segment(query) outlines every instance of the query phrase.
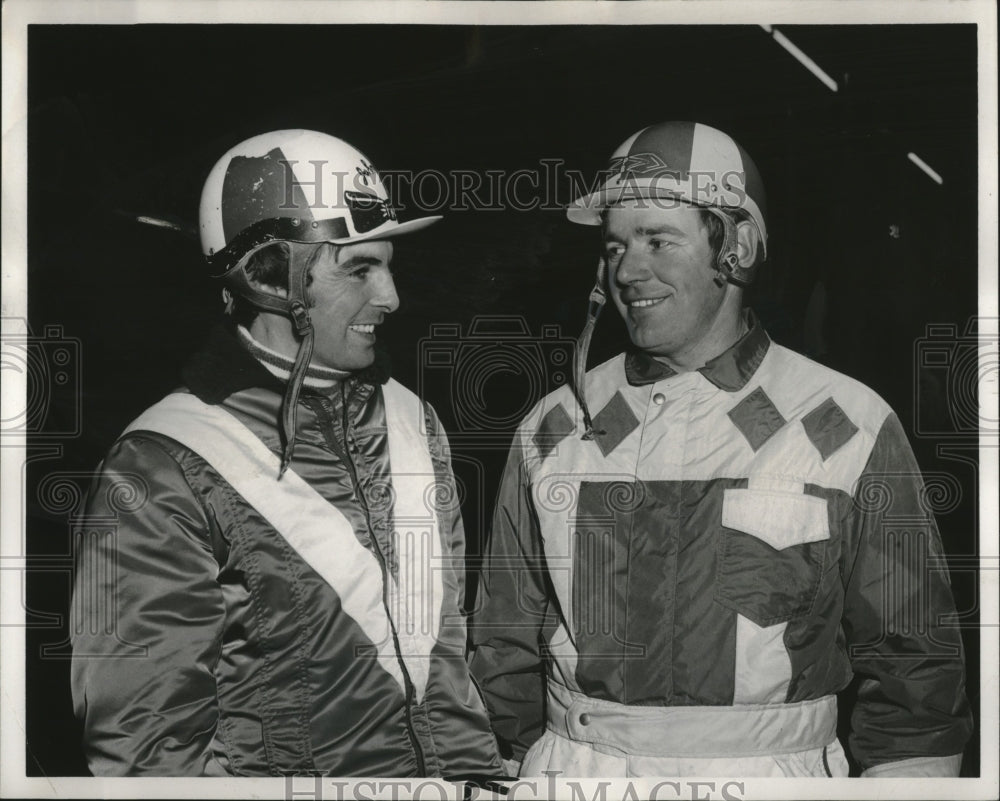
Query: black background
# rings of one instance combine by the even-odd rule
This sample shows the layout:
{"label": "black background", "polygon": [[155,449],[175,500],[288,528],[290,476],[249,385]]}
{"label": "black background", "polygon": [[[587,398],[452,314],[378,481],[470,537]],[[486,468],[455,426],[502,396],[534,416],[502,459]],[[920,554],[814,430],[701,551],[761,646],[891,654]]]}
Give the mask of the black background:
{"label": "black background", "polygon": [[[938,518],[947,552],[956,557],[976,554],[977,459],[950,458],[940,446],[963,441],[954,406],[976,402],[954,386],[956,366],[916,373],[914,363],[930,323],[956,327],[944,349],[960,356],[977,300],[977,45],[974,25],[785,26],[781,30],[839,82],[834,94],[756,26],[254,26],[230,25],[36,26],[29,27],[29,323],[35,336],[56,325],[47,342],[69,341],[78,354],[79,378],[44,389],[48,403],[33,424],[26,481],[28,554],[28,775],[86,774],[69,695],[67,648],[71,512],[46,498],[42,485],[57,474],[88,474],[126,423],[176,385],[179,366],[221,310],[218,287],[208,280],[195,238],[135,222],[136,215],[157,216],[194,228],[201,184],[217,157],[242,138],[277,128],[310,127],[340,136],[359,147],[382,170],[540,170],[540,159],[557,158],[588,176],[601,169],[614,147],[642,126],[669,119],[694,119],[729,131],[755,158],[769,190],[770,258],[749,298],[774,339],[873,386],[899,413],[924,471],[951,474],[961,496]],[[558,209],[454,211],[429,231],[397,241],[394,268],[403,305],[382,336],[398,378],[433,402],[451,431],[473,566],[513,424],[538,396],[562,379],[551,369],[535,381],[515,368],[553,345],[536,341],[544,324],[574,338],[581,329],[598,250],[597,231],[569,224]],[[479,401],[450,371],[421,368],[428,341],[481,361]],[[482,314],[523,322],[531,336],[521,340],[476,339],[469,326]],[[624,329],[611,311],[600,321],[590,364],[615,354],[625,342]],[[971,700],[978,713],[978,639],[972,626],[965,630]],[[952,569],[959,610],[976,609],[974,575]],[[940,187],[907,160],[914,150],[945,178]],[[978,775],[978,736],[967,750],[964,775]],[[431,326],[457,324],[459,337]]]}

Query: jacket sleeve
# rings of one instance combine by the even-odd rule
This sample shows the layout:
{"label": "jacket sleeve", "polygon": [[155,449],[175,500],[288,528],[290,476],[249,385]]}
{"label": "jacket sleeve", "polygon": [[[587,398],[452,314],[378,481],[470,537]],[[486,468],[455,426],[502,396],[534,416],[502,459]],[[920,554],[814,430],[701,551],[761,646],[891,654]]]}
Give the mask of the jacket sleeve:
{"label": "jacket sleeve", "polygon": [[451,453],[446,434],[433,409],[424,403],[429,446],[435,474],[438,520],[444,539],[444,596],[442,606],[442,622],[434,652],[433,668],[442,679],[436,685],[446,691],[434,693],[432,721],[435,751],[440,764],[441,775],[448,776],[468,774],[499,774],[501,766],[496,740],[491,730],[485,705],[471,677],[467,660],[465,539],[458,488],[452,466]]}
{"label": "jacket sleeve", "polygon": [[940,537],[932,513],[927,510],[922,477],[899,420],[891,412],[878,434],[866,468],[860,478],[846,523],[848,568],[843,626],[854,672],[862,677],[852,718],[851,749],[867,776],[958,776],[962,751],[971,734],[972,718],[964,687],[964,660],[959,629],[947,619],[955,610]]}
{"label": "jacket sleeve", "polygon": [[424,421],[427,433],[427,442],[434,472],[435,488],[433,495],[435,501],[439,524],[444,540],[445,562],[450,568],[446,573],[446,582],[440,639],[448,645],[450,651],[461,655],[464,661],[467,647],[467,630],[465,551],[466,538],[461,509],[461,500],[452,464],[452,456],[447,434],[432,406],[423,401]]}
{"label": "jacket sleeve", "polygon": [[487,546],[473,621],[473,645],[472,670],[483,691],[503,758],[519,762],[531,745],[544,731],[544,694],[543,647],[555,619],[542,549],[538,521],[534,510],[522,449],[515,438],[502,479]]}
{"label": "jacket sleeve", "polygon": [[74,598],[75,619],[71,673],[74,710],[82,721],[84,751],[91,771],[97,776],[188,776],[225,774],[220,764],[211,757],[211,744],[218,720],[214,672],[220,653],[225,604],[216,578],[219,569],[207,534],[209,525],[177,462],[152,439],[133,435],[115,443],[90,491],[84,529],[77,535]]}

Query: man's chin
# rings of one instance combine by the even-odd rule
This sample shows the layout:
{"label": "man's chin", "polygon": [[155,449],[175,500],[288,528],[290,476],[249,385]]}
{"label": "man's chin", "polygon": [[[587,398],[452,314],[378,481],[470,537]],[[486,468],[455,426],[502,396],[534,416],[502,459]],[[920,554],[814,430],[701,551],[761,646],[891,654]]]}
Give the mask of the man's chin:
{"label": "man's chin", "polygon": [[651,355],[656,355],[656,352],[662,350],[662,344],[657,337],[653,336],[651,332],[640,329],[635,329],[629,328],[629,336],[634,347],[640,350],[645,351]]}
{"label": "man's chin", "polygon": [[335,359],[314,359],[312,364],[319,367],[331,370],[350,373],[366,369],[372,365],[375,361],[375,353],[373,347],[365,353],[361,354],[353,354],[348,357],[343,357]]}
{"label": "man's chin", "polygon": [[651,357],[663,361],[669,362],[676,351],[668,344],[659,339],[644,337],[632,336],[631,340],[634,347]]}

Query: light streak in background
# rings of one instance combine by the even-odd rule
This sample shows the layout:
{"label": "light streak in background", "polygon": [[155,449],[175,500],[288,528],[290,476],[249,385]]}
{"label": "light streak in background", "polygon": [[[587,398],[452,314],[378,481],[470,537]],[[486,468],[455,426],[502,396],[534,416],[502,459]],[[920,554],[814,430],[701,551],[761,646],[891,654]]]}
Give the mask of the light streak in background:
{"label": "light streak in background", "polygon": [[144,215],[139,215],[135,218],[137,222],[158,227],[166,228],[178,231],[184,231],[183,227],[175,223],[162,219]]}
{"label": "light streak in background", "polygon": [[943,185],[943,178],[925,162],[913,152],[909,152],[907,155],[908,159],[918,167],[939,185]]}
{"label": "light streak in background", "polygon": [[[832,91],[838,92],[838,83],[824,71],[807,55],[779,31],[770,25],[759,25],[763,30],[770,34],[772,38],[811,72]],[[906,157],[939,185],[943,185],[943,178],[915,153],[909,152]]]}
{"label": "light streak in background", "polygon": [[838,83],[823,70],[807,55],[779,31],[768,25],[760,25],[763,29],[771,35],[773,39],[795,58],[832,91],[838,92]]}

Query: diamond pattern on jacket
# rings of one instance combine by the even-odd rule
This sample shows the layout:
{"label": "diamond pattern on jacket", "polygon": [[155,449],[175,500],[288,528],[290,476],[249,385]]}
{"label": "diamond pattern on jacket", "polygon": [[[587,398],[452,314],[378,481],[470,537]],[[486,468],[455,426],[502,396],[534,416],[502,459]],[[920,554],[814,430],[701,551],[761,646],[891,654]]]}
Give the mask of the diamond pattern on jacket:
{"label": "diamond pattern on jacket", "polygon": [[538,449],[542,458],[546,458],[558,444],[570,434],[575,428],[573,421],[562,405],[558,404],[546,413],[533,437],[533,442]]}
{"label": "diamond pattern on jacket", "polygon": [[802,424],[809,439],[819,452],[824,461],[843,446],[857,433],[858,429],[830,396],[818,406],[802,418]]}
{"label": "diamond pattern on jacket", "polygon": [[639,421],[620,392],[617,392],[605,406],[593,419],[593,426],[595,433],[595,440],[606,458],[627,436],[639,426]]}
{"label": "diamond pattern on jacket", "polygon": [[758,387],[729,411],[728,416],[741,432],[755,452],[787,423],[761,387]]}

